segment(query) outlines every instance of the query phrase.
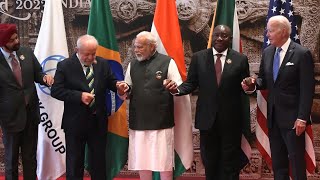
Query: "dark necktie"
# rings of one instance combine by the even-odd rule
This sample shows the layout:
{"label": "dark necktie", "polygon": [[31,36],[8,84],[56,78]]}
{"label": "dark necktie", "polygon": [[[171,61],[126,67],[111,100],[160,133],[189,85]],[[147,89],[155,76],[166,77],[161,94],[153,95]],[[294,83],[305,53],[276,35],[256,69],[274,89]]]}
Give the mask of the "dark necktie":
{"label": "dark necktie", "polygon": [[15,77],[20,86],[22,87],[22,81],[21,68],[19,63],[17,59],[16,59],[14,54],[10,54],[11,62],[12,70]]}
{"label": "dark necktie", "polygon": [[276,81],[278,74],[280,66],[280,51],[282,50],[281,48],[277,48],[276,52],[274,56],[273,67],[273,77],[274,81]]}
{"label": "dark necktie", "polygon": [[218,86],[220,83],[222,71],[222,67],[221,58],[222,54],[216,54],[217,58],[215,63],[215,67],[217,82]]}
{"label": "dark necktie", "polygon": [[[85,66],[86,68],[86,78],[88,85],[91,94],[95,94],[94,83],[94,76],[92,68],[89,67],[91,66]],[[90,109],[94,112],[95,112],[95,98],[94,98],[89,105]]]}

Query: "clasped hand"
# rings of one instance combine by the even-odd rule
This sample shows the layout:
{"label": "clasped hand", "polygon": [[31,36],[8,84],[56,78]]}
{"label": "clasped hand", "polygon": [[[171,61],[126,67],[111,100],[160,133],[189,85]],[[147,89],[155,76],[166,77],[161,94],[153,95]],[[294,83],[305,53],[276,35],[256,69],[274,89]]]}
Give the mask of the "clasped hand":
{"label": "clasped hand", "polygon": [[253,91],[255,88],[256,83],[256,79],[253,77],[247,77],[243,79],[241,83],[242,89],[245,91]]}
{"label": "clasped hand", "polygon": [[176,83],[176,82],[173,81],[168,79],[164,79],[166,80],[163,80],[163,85],[169,92],[173,94],[178,93],[178,91],[177,87],[178,87]]}
{"label": "clasped hand", "polygon": [[118,81],[116,84],[117,89],[118,93],[118,95],[122,96],[129,91],[130,88],[128,84],[124,81]]}
{"label": "clasped hand", "polygon": [[43,80],[50,88],[54,82],[54,80],[53,76],[52,76],[48,74],[44,76],[43,75]]}

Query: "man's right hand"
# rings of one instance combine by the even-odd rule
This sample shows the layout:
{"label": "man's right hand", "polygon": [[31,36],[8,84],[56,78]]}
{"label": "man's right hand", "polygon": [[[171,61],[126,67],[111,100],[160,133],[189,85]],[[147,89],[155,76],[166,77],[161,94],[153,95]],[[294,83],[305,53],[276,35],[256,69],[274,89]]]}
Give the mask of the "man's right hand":
{"label": "man's right hand", "polygon": [[128,84],[124,81],[118,81],[116,84],[117,90],[119,95],[122,96],[129,91],[130,88]]}
{"label": "man's right hand", "polygon": [[242,89],[245,91],[253,91],[255,90],[256,80],[254,77],[246,77],[248,78],[244,78],[241,83]]}
{"label": "man's right hand", "polygon": [[85,105],[89,105],[94,98],[94,94],[93,94],[86,92],[82,92],[81,99],[81,100]]}

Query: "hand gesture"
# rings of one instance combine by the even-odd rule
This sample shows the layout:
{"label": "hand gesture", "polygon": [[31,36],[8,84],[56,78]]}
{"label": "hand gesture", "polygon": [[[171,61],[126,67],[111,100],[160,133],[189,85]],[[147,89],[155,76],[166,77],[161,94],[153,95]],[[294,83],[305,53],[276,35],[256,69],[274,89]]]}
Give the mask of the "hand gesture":
{"label": "hand gesture", "polygon": [[54,82],[54,78],[52,76],[47,74],[47,76],[46,74],[43,78],[43,81],[49,86],[51,87]]}
{"label": "hand gesture", "polygon": [[244,78],[241,83],[242,89],[245,91],[253,91],[255,89],[256,79],[253,77],[246,77],[248,78]]}
{"label": "hand gesture", "polygon": [[126,82],[122,81],[118,81],[116,84],[117,90],[119,95],[121,96],[128,92],[129,88],[130,88],[128,84]]}

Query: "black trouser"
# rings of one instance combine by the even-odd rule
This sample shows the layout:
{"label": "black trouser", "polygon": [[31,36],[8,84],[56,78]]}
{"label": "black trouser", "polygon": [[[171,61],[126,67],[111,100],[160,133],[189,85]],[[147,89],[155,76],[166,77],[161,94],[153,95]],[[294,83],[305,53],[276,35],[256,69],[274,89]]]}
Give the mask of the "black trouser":
{"label": "black trouser", "polygon": [[232,129],[227,127],[223,120],[222,121],[216,120],[212,128],[208,130],[200,130],[200,145],[201,155],[202,161],[205,167],[206,180],[238,180],[240,171],[240,161],[241,139],[241,128],[239,127]]}
{"label": "black trouser", "polygon": [[35,120],[27,120],[26,126],[23,131],[17,132],[11,133],[13,132],[7,132],[3,128],[3,140],[5,152],[5,176],[6,180],[18,180],[18,171],[19,149],[21,148],[22,161],[23,167],[23,174],[24,180],[36,180],[36,170],[37,166],[36,155],[37,148],[38,132],[38,125],[34,123],[29,122]]}
{"label": "black trouser", "polygon": [[92,180],[101,180],[106,179],[106,161],[105,157],[106,149],[106,133],[102,134],[97,131],[97,125],[94,125],[92,129],[89,129],[87,132],[75,134],[66,132],[65,134],[66,142],[66,156],[67,178],[69,180],[83,180],[84,167],[85,149],[86,144],[88,145],[89,155],[90,153],[89,163],[91,168],[90,173]]}
{"label": "black trouser", "polygon": [[290,162],[291,171],[293,180],[307,180],[306,173],[306,165],[304,157],[305,151],[305,132],[299,136],[296,135],[296,129],[283,129],[278,127],[277,123],[273,123],[273,127],[268,129],[270,144],[272,161],[272,165],[274,174],[274,180],[289,180],[289,160]]}

